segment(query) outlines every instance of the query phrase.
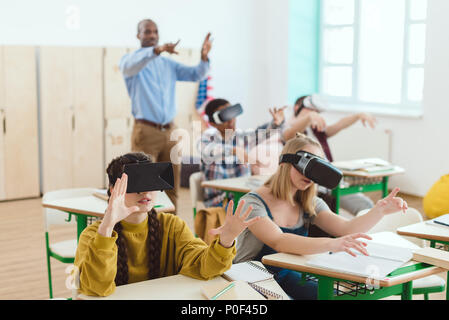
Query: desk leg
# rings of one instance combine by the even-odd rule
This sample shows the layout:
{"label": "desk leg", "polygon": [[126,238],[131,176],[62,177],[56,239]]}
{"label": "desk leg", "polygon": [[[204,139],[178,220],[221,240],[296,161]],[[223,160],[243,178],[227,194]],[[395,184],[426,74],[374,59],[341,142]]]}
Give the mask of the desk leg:
{"label": "desk leg", "polygon": [[408,282],[403,284],[403,289],[401,297],[402,300],[412,300],[413,292],[413,290],[412,281]]}
{"label": "desk leg", "polygon": [[76,215],[77,219],[77,239],[79,242],[79,238],[82,232],[87,226],[87,218],[89,218],[85,215],[83,215],[79,214],[81,215]]}
{"label": "desk leg", "polygon": [[382,184],[382,188],[383,196],[384,198],[389,195],[388,190],[388,185],[389,177],[385,176],[387,177],[383,177]]}
{"label": "desk leg", "polygon": [[320,277],[318,280],[318,300],[333,300],[334,296],[334,280],[330,278],[324,278]]}
{"label": "desk leg", "polygon": [[333,194],[335,198],[335,212],[337,215],[339,214],[340,202],[341,191],[340,186],[338,186],[333,190]]}

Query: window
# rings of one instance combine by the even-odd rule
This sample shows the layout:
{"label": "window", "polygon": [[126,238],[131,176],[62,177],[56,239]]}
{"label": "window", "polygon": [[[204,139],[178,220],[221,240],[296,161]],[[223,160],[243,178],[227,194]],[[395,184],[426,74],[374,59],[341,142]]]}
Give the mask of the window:
{"label": "window", "polygon": [[321,12],[320,77],[320,93],[328,97],[330,102],[358,105],[365,105],[377,108],[403,108],[416,109],[420,107],[423,93],[426,31],[427,0],[322,0]]}

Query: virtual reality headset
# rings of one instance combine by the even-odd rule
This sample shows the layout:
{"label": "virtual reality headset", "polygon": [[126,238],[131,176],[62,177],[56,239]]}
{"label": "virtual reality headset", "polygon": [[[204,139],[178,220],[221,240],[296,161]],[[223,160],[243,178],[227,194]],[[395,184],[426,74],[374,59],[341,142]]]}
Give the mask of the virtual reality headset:
{"label": "virtual reality headset", "polygon": [[218,111],[213,114],[211,123],[212,122],[216,124],[222,124],[235,118],[243,113],[243,109],[241,105],[239,104],[235,104],[237,105],[230,106],[224,109]]}
{"label": "virtual reality headset", "polygon": [[127,193],[133,193],[153,191],[159,190],[161,191],[175,188],[174,187],[174,179],[172,163],[168,162],[162,163],[152,163],[147,161],[137,163],[125,164],[124,171],[128,176]]}
{"label": "virtual reality headset", "polygon": [[333,189],[338,186],[343,176],[341,171],[333,166],[327,161],[313,154],[304,151],[300,151],[295,154],[289,154],[281,155],[280,159],[280,163],[290,163],[303,175],[307,178],[320,185],[329,189]]}
{"label": "virtual reality headset", "polygon": [[313,110],[317,112],[323,112],[327,110],[329,106],[326,100],[320,96],[316,94],[313,95],[309,96],[307,96],[303,101],[303,103],[299,110],[298,110],[296,115],[304,108],[312,109]]}

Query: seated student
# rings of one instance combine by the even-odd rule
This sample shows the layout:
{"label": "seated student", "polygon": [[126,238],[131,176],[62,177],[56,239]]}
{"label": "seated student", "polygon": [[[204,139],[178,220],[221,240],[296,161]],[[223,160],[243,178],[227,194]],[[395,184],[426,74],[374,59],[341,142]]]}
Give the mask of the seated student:
{"label": "seated student", "polygon": [[251,210],[250,206],[242,215],[240,203],[234,215],[230,204],[223,227],[211,230],[212,234],[220,236],[208,246],[202,240],[195,237],[182,219],[172,214],[156,213],[154,207],[158,191],[127,193],[128,176],[124,172],[123,166],[151,160],[148,156],[142,153],[130,153],[113,159],[107,169],[109,181],[109,202],[103,219],[87,227],[81,234],[75,258],[75,265],[79,268],[80,292],[86,295],[105,296],[112,294],[117,286],[172,275],[181,274],[199,279],[210,279],[221,274],[229,268],[235,255],[235,239],[246,227],[258,220],[253,219],[245,221]]}
{"label": "seated student", "polygon": [[[262,217],[262,219],[252,225],[237,238],[237,253],[233,263],[255,260],[260,261],[263,256],[279,252],[303,255],[344,251],[355,256],[351,250],[356,250],[367,256],[365,245],[360,238],[371,239],[362,232],[367,232],[386,215],[407,209],[407,203],[400,198],[396,198],[398,187],[384,199],[380,201],[365,215],[348,220],[332,212],[323,200],[317,197],[317,187],[315,183],[303,175],[291,163],[280,163],[277,172],[262,186],[240,198],[245,201],[245,206],[252,206],[250,217]],[[275,279],[287,294],[294,299],[317,299],[317,282],[309,281],[303,286],[298,284],[302,277],[300,272],[277,268],[267,267],[275,273]],[[282,151],[282,155],[296,155],[300,150],[323,158],[323,151],[319,143],[313,139],[302,134],[298,134],[296,138],[289,140]],[[312,223],[336,238],[314,238],[308,237],[308,230]]]}
{"label": "seated student", "polygon": [[[201,170],[205,180],[212,180],[232,178],[246,176],[259,173],[259,163],[254,163],[253,165],[249,163],[248,151],[257,144],[265,139],[273,133],[274,129],[282,128],[284,118],[279,116],[280,109],[269,110],[274,119],[262,130],[268,130],[264,132],[260,130],[236,130],[236,117],[238,113],[234,113],[225,121],[221,121],[217,118],[219,113],[230,108],[235,108],[227,100],[221,99],[216,99],[209,102],[205,108],[205,112],[208,117],[211,126],[203,132],[198,148],[201,154]],[[215,207],[222,206],[226,193],[222,191],[210,188],[204,188],[204,203],[206,207]]]}
{"label": "seated student", "polygon": [[[324,151],[326,157],[328,161],[333,162],[332,154],[328,143],[328,139],[336,135],[341,131],[349,127],[359,121],[361,121],[365,127],[375,128],[377,121],[372,115],[365,113],[359,113],[348,116],[331,125],[327,125],[324,119],[320,114],[326,106],[326,102],[321,99],[317,95],[300,97],[296,102],[294,108],[294,117],[288,122],[282,136],[286,141],[294,137],[297,132],[302,132],[316,138],[320,143]],[[340,197],[340,206],[353,215],[363,210],[372,208],[374,204],[370,198],[361,193],[347,195]],[[331,191],[320,187],[320,196],[335,209],[334,199],[331,195]],[[295,131],[299,123],[304,124],[308,124],[305,130]]]}

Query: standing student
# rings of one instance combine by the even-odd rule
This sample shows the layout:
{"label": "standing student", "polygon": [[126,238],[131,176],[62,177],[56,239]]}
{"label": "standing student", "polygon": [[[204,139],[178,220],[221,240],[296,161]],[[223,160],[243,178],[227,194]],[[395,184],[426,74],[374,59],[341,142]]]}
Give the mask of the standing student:
{"label": "standing student", "polygon": [[239,204],[234,215],[232,204],[228,208],[225,223],[220,228],[211,230],[211,234],[220,236],[208,246],[200,239],[195,237],[182,219],[172,214],[158,213],[154,210],[158,191],[134,193],[126,193],[128,178],[124,171],[124,165],[151,161],[150,157],[142,153],[130,153],[112,160],[107,169],[109,181],[108,193],[109,197],[108,205],[103,219],[87,227],[80,236],[74,264],[79,268],[80,284],[80,292],[86,295],[107,296],[114,292],[116,286],[172,275],[181,274],[199,279],[210,279],[221,274],[229,268],[235,255],[235,238],[248,226],[257,221],[258,218],[245,221],[251,210],[251,206],[241,215],[243,204]]}
{"label": "standing student", "polygon": [[[381,200],[365,215],[348,220],[332,212],[324,201],[317,196],[317,187],[315,183],[303,175],[291,163],[281,163],[276,173],[261,187],[240,198],[245,201],[245,206],[252,206],[250,217],[262,217],[259,221],[250,226],[237,238],[237,253],[234,263],[252,260],[260,260],[265,255],[281,252],[302,255],[344,251],[355,256],[351,250],[356,250],[368,256],[364,243],[360,239],[371,239],[363,232],[367,232],[386,215],[407,209],[407,203],[395,195],[399,192],[398,187],[389,195],[385,199]],[[277,268],[271,268],[275,273],[275,279],[289,296],[295,299],[317,299],[317,284],[312,281],[307,281],[304,286],[299,284],[303,275],[299,272]],[[325,156],[319,142],[302,134],[298,134],[296,138],[289,140],[282,151],[282,155],[294,155],[301,150],[321,157]],[[308,230],[312,223],[336,238],[308,238]]]}
{"label": "standing student", "polygon": [[[343,130],[351,126],[360,121],[366,127],[375,128],[377,121],[375,117],[367,113],[357,113],[344,117],[332,125],[328,125],[320,113],[325,106],[325,102],[314,98],[318,96],[304,96],[297,99],[294,108],[294,116],[286,126],[283,136],[286,141],[294,137],[297,131],[298,124],[306,124],[306,128],[300,131],[317,139],[321,145],[328,161],[332,162],[334,161],[328,139],[336,135]],[[363,210],[372,208],[374,205],[373,201],[362,193],[357,193],[340,197],[340,206],[355,216],[359,212]],[[335,203],[333,196],[331,196],[331,191],[324,188],[320,188],[320,194],[334,209]]]}
{"label": "standing student", "polygon": [[[209,33],[206,37],[201,49],[201,62],[196,66],[192,67],[183,65],[171,59],[159,55],[163,52],[177,54],[176,47],[179,42],[158,45],[159,39],[158,27],[155,22],[146,18],[138,23],[137,37],[141,44],[141,48],[123,56],[120,62],[120,69],[123,74],[132,104],[132,113],[135,119],[132,135],[132,151],[141,151],[153,156],[156,162],[170,162],[170,150],[176,145],[176,141],[171,141],[170,136],[175,127],[173,121],[176,115],[175,94],[176,81],[200,81],[205,78],[209,69],[209,60],[208,56],[212,45]],[[177,208],[177,195],[180,183],[180,165],[173,165],[175,180],[175,188],[166,192]]]}
{"label": "standing student", "polygon": [[[271,135],[273,131],[282,127],[284,120],[283,116],[280,116],[281,109],[270,110],[273,120],[262,129],[267,131],[257,130],[246,130],[236,129],[236,116],[228,120],[221,123],[217,123],[215,114],[232,106],[226,99],[214,99],[207,104],[205,108],[205,112],[208,117],[211,127],[204,131],[199,142],[198,149],[201,155],[201,171],[203,174],[203,179],[208,181],[212,180],[233,178],[252,175],[259,173],[259,164],[256,159],[254,164],[249,163],[248,151],[253,147],[264,140]],[[206,207],[214,207],[221,206],[226,195],[225,192],[211,188],[204,188],[204,203]]]}

